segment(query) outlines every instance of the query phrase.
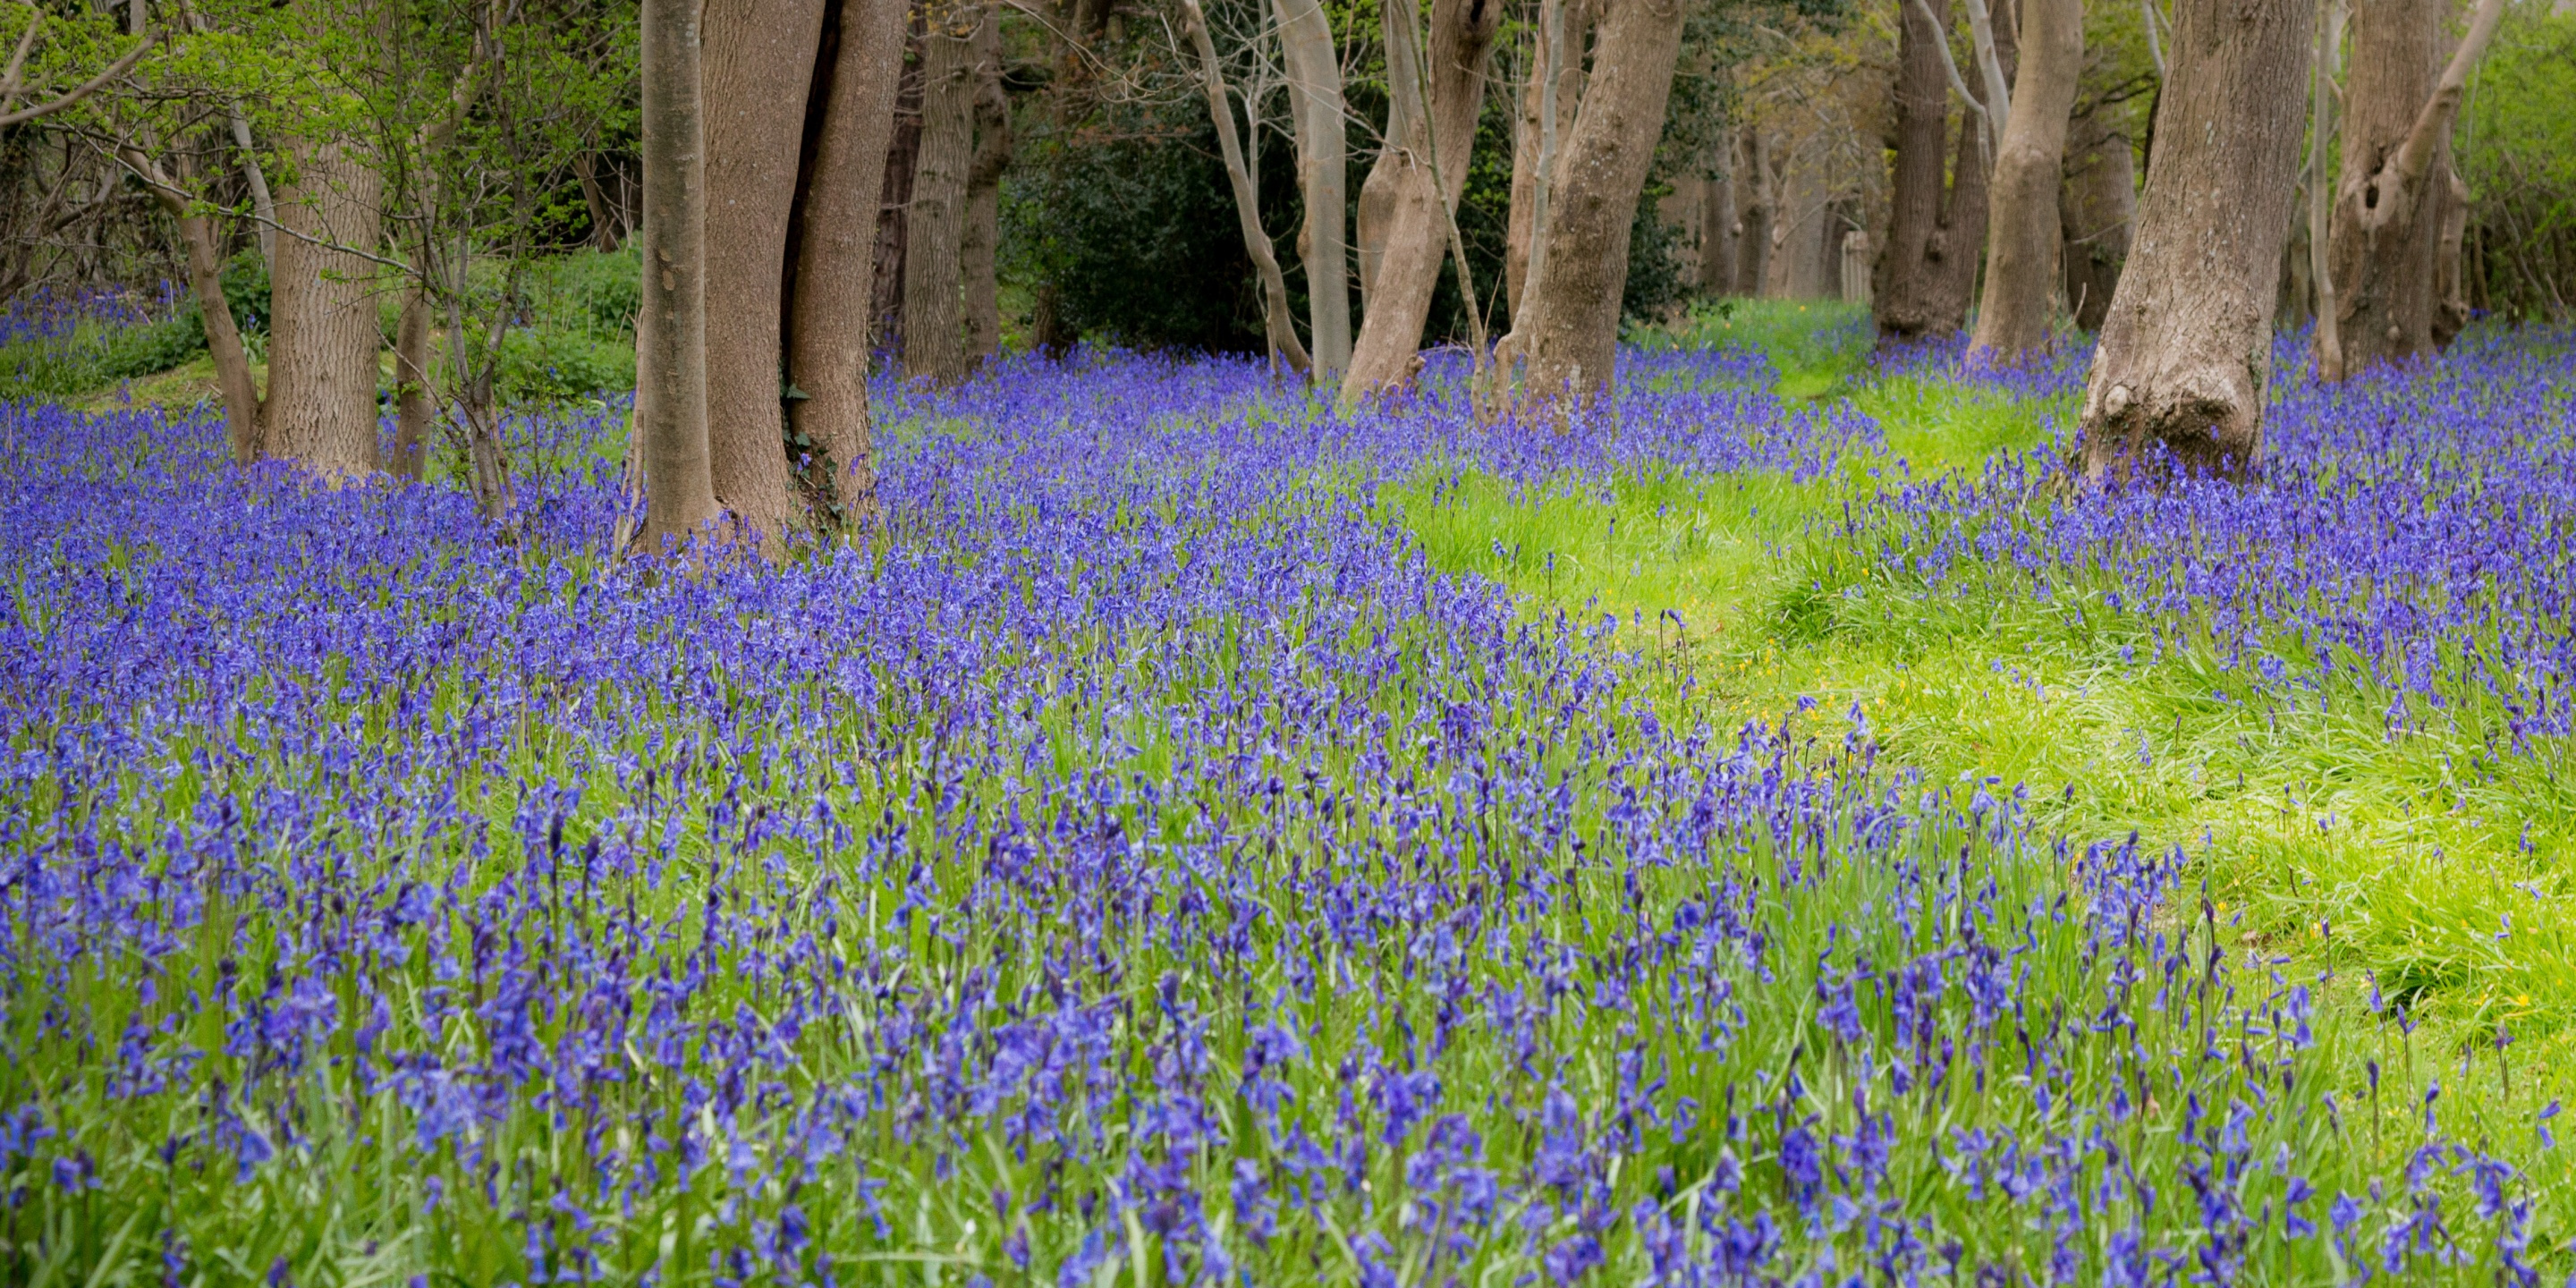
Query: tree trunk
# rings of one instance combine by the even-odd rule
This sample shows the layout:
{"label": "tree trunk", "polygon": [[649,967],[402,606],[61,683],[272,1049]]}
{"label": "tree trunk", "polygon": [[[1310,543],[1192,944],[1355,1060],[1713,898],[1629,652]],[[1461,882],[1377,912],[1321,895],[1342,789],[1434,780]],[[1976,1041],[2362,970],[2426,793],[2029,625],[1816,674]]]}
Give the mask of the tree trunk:
{"label": "tree trunk", "polygon": [[797,184],[805,111],[820,36],[823,0],[711,0],[705,10],[702,58],[705,150],[706,386],[710,469],[715,496],[745,537],[777,538],[798,518],[782,413],[782,296],[789,225]]}
{"label": "tree trunk", "polygon": [[[1395,98],[1412,102],[1398,113],[1409,129],[1402,142],[1392,174],[1393,199],[1370,303],[1340,394],[1345,401],[1410,383],[1447,245],[1450,222],[1465,185],[1484,88],[1485,65],[1503,13],[1499,0],[1433,0],[1430,31],[1420,67],[1429,76],[1427,112],[1420,77],[1401,65],[1389,70]],[[1394,0],[1385,9],[1391,57],[1402,33],[1417,21],[1411,0]]]}
{"label": "tree trunk", "polygon": [[1733,170],[1727,149],[1720,148],[1718,174],[1702,179],[1699,277],[1696,285],[1702,294],[1721,295],[1729,293],[1734,287],[1741,228],[1737,213]]}
{"label": "tree trunk", "polygon": [[1529,388],[1538,399],[1586,401],[1607,395],[1613,373],[1631,226],[1664,119],[1686,11],[1680,0],[1609,0],[1601,20],[1595,63],[1562,164],[1564,178],[1542,236],[1547,239],[1545,279],[1534,284],[1526,347]]}
{"label": "tree trunk", "polygon": [[2304,3],[2245,5],[2228,0],[2177,0],[2167,81],[2132,253],[2118,285],[2088,381],[2080,423],[2086,477],[2129,479],[2161,444],[2186,468],[2245,475],[2257,468],[2277,264],[2292,212],[2314,6]]}
{"label": "tree trunk", "polygon": [[2464,291],[2464,249],[2471,194],[2455,167],[2445,166],[2440,186],[2440,235],[2436,256],[2435,299],[2432,338],[2436,346],[2446,348],[2469,321],[2471,307]]}
{"label": "tree trunk", "polygon": [[389,471],[397,477],[417,482],[424,477],[432,402],[428,389],[429,352],[433,323],[428,296],[415,284],[405,288],[395,345],[396,431]]}
{"label": "tree trunk", "polygon": [[1282,275],[1266,232],[1261,227],[1254,189],[1245,163],[1221,69],[1203,13],[1196,0],[1183,0],[1188,34],[1200,61],[1202,86],[1220,144],[1221,158],[1236,204],[1240,232],[1257,272],[1262,293],[1266,334],[1273,363],[1283,357],[1299,372],[1311,371],[1311,360],[1296,335]]}
{"label": "tree trunk", "polygon": [[2010,113],[2003,129],[1996,162],[1994,213],[1989,217],[1988,270],[1969,352],[1990,361],[2020,362],[2050,346],[2051,294],[2057,279],[2062,226],[2058,208],[2068,126],[2083,61],[2082,0],[2025,0],[2016,42],[2019,58]]}
{"label": "tree trunk", "polygon": [[[1957,179],[1944,183],[1949,158],[1950,76],[1947,52],[1949,0],[1910,0],[1901,6],[1902,27],[1898,74],[1893,92],[1895,121],[1888,238],[1874,284],[1875,320],[1880,336],[1900,340],[1954,333],[1965,319],[1967,296],[1956,288],[1948,261],[1961,253],[1972,260],[1985,230],[1956,228],[1949,217],[1960,209],[1959,192],[1982,167],[1969,162],[1975,149],[1962,149]],[[1964,123],[1971,138],[1978,126],[1972,112]]]}
{"label": "tree trunk", "polygon": [[375,264],[354,250],[373,250],[380,242],[380,175],[351,143],[297,144],[295,178],[279,192],[281,235],[272,285],[269,392],[264,411],[265,451],[334,484],[362,481],[377,471],[380,457],[376,392],[381,335],[373,290]]}
{"label": "tree trunk", "polygon": [[904,370],[908,376],[953,385],[968,373],[963,344],[961,240],[964,228],[967,179],[973,158],[974,76],[974,24],[981,23],[981,6],[934,16],[924,41],[921,131],[906,231]]}
{"label": "tree trunk", "polygon": [[603,253],[616,251],[631,230],[626,221],[624,205],[619,195],[610,191],[610,185],[623,186],[623,181],[612,166],[606,183],[602,181],[599,171],[599,154],[586,150],[575,155],[574,165],[576,176],[592,226],[591,245]]}
{"label": "tree trunk", "polygon": [[1757,126],[1748,124],[1741,132],[1741,152],[1752,179],[1746,190],[1742,217],[1736,294],[1750,298],[1766,296],[1777,211],[1777,175],[1772,165],[1769,136]]}
{"label": "tree trunk", "polygon": [[1352,329],[1349,292],[1346,181],[1346,135],[1340,66],[1329,18],[1319,0],[1275,0],[1287,72],[1305,217],[1298,247],[1308,283],[1312,357],[1321,372],[1340,373],[1351,363]]}
{"label": "tree trunk", "polygon": [[638,318],[638,384],[630,439],[631,473],[640,468],[647,511],[639,542],[648,553],[668,550],[691,539],[722,516],[712,485],[707,407],[705,329],[705,178],[700,81],[699,4],[692,0],[641,0],[642,277]]}
{"label": "tree trunk", "polygon": [[963,288],[965,362],[970,370],[999,353],[1000,335],[997,270],[999,185],[1013,148],[1011,112],[1003,81],[1003,57],[998,10],[987,10],[975,36],[974,148],[967,176],[961,257]]}
{"label": "tree trunk", "polygon": [[868,384],[877,217],[904,45],[905,0],[844,0],[829,77],[822,85],[810,162],[804,168],[796,269],[790,307],[788,370],[793,384],[807,396],[788,404],[788,419],[799,450],[810,455],[801,477],[805,489],[845,525],[866,525],[876,518],[876,485]]}
{"label": "tree trunk", "polygon": [[189,279],[225,405],[227,444],[235,464],[248,466],[261,458],[261,410],[259,394],[250,376],[244,347],[221,285],[221,248],[213,218],[192,212],[187,194],[193,176],[184,153],[174,162],[181,181],[174,184],[139,148],[125,147],[118,154],[144,180],[156,200],[174,220],[184,249]]}
{"label": "tree trunk", "polygon": [[907,30],[882,183],[882,193],[873,263],[870,311],[874,345],[895,356],[903,352],[904,296],[910,210],[921,139],[926,23],[917,7],[908,14]]}
{"label": "tree trunk", "polygon": [[2128,139],[2103,130],[2098,121],[2087,118],[2089,140],[2078,152],[2060,190],[2060,208],[2066,300],[2079,328],[2097,332],[2107,314],[2129,248],[2136,209],[2134,157]]}
{"label": "tree trunk", "polygon": [[[1506,298],[1515,319],[1520,316],[1534,241],[1533,231],[1539,212],[1543,168],[1549,183],[1562,177],[1565,140],[1570,138],[1584,80],[1584,50],[1591,8],[1584,0],[1559,0],[1554,9],[1560,30],[1551,38],[1546,17],[1541,19],[1528,76],[1521,86],[1506,234]],[[1545,79],[1552,56],[1557,68],[1552,95]],[[1544,120],[1549,103],[1553,103],[1553,121]]]}
{"label": "tree trunk", "polygon": [[2443,24],[2450,7],[2441,0],[2357,0],[2352,15],[2351,61],[2344,94],[2341,161],[2329,231],[2328,262],[2334,280],[2340,353],[2325,355],[2320,370],[2330,380],[2376,362],[2426,355],[2434,352],[2451,131],[2468,77],[2500,19],[2503,0],[2483,0],[2447,68],[2442,63]]}

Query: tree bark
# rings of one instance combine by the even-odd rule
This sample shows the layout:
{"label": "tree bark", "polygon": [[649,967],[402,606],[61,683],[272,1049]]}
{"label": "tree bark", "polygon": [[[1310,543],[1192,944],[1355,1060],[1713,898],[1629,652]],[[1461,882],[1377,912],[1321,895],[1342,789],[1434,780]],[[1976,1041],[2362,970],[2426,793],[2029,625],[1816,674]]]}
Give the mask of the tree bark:
{"label": "tree bark", "polygon": [[[1902,7],[1899,71],[1894,90],[1895,124],[1888,238],[1873,288],[1877,328],[1882,337],[1899,340],[1954,333],[1964,323],[1968,298],[1950,261],[1965,257],[1972,265],[1985,236],[1983,166],[1974,136],[1979,128],[1973,110],[1965,117],[1957,171],[1947,182],[1952,71],[1947,53],[1949,0],[1909,0]],[[1962,226],[1961,216],[1976,214],[1976,226]]]}
{"label": "tree bark", "polygon": [[2482,0],[2465,39],[2442,67],[2443,22],[2450,8],[2440,0],[2359,0],[2353,9],[2350,71],[2345,85],[2341,161],[2329,231],[2328,262],[2336,285],[2340,350],[2320,363],[2327,379],[2337,379],[2373,363],[2425,355],[2435,351],[2450,135],[2469,75],[2500,19],[2503,0]]}
{"label": "tree bark", "polygon": [[904,368],[907,376],[950,385],[965,378],[968,367],[963,341],[961,244],[964,227],[968,174],[973,159],[974,73],[974,27],[982,21],[981,5],[933,14],[924,42],[921,131],[906,231]]}
{"label": "tree bark", "polygon": [[1000,341],[997,264],[999,186],[1013,148],[1010,107],[1003,81],[1003,55],[997,10],[987,9],[974,37],[974,145],[965,187],[965,217],[960,254],[963,280],[964,354],[969,371],[999,353]]}
{"label": "tree bark", "polygon": [[1733,169],[1725,148],[1720,148],[1718,174],[1702,179],[1699,277],[1696,285],[1702,294],[1723,295],[1733,290],[1741,231],[1737,213]]}
{"label": "tree bark", "polygon": [[713,488],[706,384],[705,167],[700,82],[699,4],[694,0],[641,0],[642,277],[638,320],[638,384],[630,439],[631,471],[640,469],[647,510],[638,543],[647,552],[669,551],[698,535],[722,516]]}
{"label": "tree bark", "polygon": [[807,396],[788,404],[788,423],[808,461],[799,478],[827,516],[851,526],[874,522],[877,502],[868,383],[878,211],[904,49],[905,0],[844,0],[828,83],[824,86],[810,163],[805,168],[787,357],[791,382]]}
{"label": "tree bark", "polygon": [[873,344],[893,356],[902,353],[904,325],[904,285],[908,255],[909,216],[921,139],[926,24],[919,9],[910,10],[882,183],[881,206],[878,217],[870,307]]}
{"label": "tree bark", "polygon": [[380,176],[355,144],[335,141],[295,145],[296,175],[279,193],[281,235],[272,283],[269,392],[264,409],[264,450],[334,484],[362,481],[379,470],[377,382],[381,336],[373,290],[375,264],[355,250],[371,250],[381,242]]}
{"label": "tree bark", "polygon": [[705,156],[706,386],[710,472],[715,497],[737,526],[737,536],[775,539],[799,517],[787,452],[782,404],[782,291],[805,114],[823,17],[823,0],[710,0],[705,7],[702,60]]}
{"label": "tree bark", "polygon": [[[1591,9],[1586,0],[1556,0],[1553,19],[1542,15],[1528,76],[1521,88],[1506,235],[1506,298],[1516,320],[1522,308],[1543,186],[1562,178],[1565,140],[1570,138],[1584,80],[1584,51]],[[1556,69],[1552,91],[1547,81],[1552,60]]]}
{"label": "tree bark", "polygon": [[396,433],[388,469],[397,477],[418,482],[425,474],[428,428],[433,404],[428,392],[430,339],[434,325],[427,295],[416,287],[406,288],[395,342]]}
{"label": "tree bark", "polygon": [[2068,126],[2083,62],[2082,0],[2024,0],[2017,42],[2018,64],[2011,107],[2001,135],[1994,180],[1994,211],[1989,217],[1987,273],[1969,352],[1992,362],[2020,362],[2050,346],[2050,299],[2057,277],[2062,226],[2058,208]]}
{"label": "tree bark", "polygon": [[2087,118],[2089,140],[2078,151],[2059,192],[2065,298],[2079,328],[2097,332],[2107,314],[2129,248],[2136,211],[2134,158],[2129,141]]}
{"label": "tree bark", "polygon": [[[1391,174],[1392,201],[1371,301],[1340,393],[1345,402],[1410,382],[1448,242],[1452,214],[1464,191],[1484,89],[1485,65],[1503,13],[1499,0],[1433,0],[1429,34],[1420,67],[1429,77],[1427,111],[1420,76],[1402,65],[1389,70],[1394,99],[1412,101],[1398,113],[1409,131],[1402,139]],[[1416,8],[1409,0],[1396,0],[1385,7],[1390,56],[1397,47],[1399,32],[1414,27]]]}
{"label": "tree bark", "polygon": [[1589,401],[1606,395],[1611,388],[1631,226],[1664,119],[1686,11],[1680,0],[1610,0],[1601,18],[1594,68],[1566,149],[1562,184],[1549,214],[1545,279],[1534,284],[1527,334],[1513,347],[1528,357],[1528,389],[1540,400]]}
{"label": "tree bark", "polygon": [[174,220],[183,247],[191,290],[199,309],[210,356],[224,400],[228,448],[236,465],[254,464],[261,457],[261,408],[259,394],[250,376],[245,351],[221,284],[221,248],[213,217],[193,210],[186,185],[192,176],[184,154],[176,162],[180,182],[172,182],[140,148],[120,148],[119,157],[144,180],[155,199]]}
{"label": "tree bark", "polygon": [[1771,163],[1769,134],[1748,123],[1739,134],[1739,155],[1751,180],[1742,187],[1741,228],[1736,294],[1749,298],[1760,298],[1765,294],[1773,248],[1777,206],[1777,174]]}
{"label": "tree bark", "polygon": [[2230,0],[2176,0],[2166,91],[2158,104],[2157,136],[2130,257],[2101,333],[2080,419],[2085,474],[2091,481],[2131,478],[2160,444],[2185,468],[2244,476],[2256,470],[2278,260],[2292,211],[2314,6],[2304,3],[2246,5]]}
{"label": "tree bark", "polygon": [[1187,30],[1201,64],[1202,85],[1219,140],[1221,157],[1237,207],[1240,231],[1260,279],[1264,308],[1265,328],[1273,362],[1283,357],[1300,373],[1311,371],[1311,360],[1295,332],[1284,281],[1268,237],[1260,224],[1256,199],[1233,120],[1232,110],[1213,43],[1197,0],[1184,0]]}
{"label": "tree bark", "polygon": [[1274,0],[1286,64],[1304,213],[1299,249],[1309,292],[1309,326],[1313,359],[1321,372],[1340,373],[1350,367],[1353,336],[1349,292],[1346,183],[1347,151],[1341,74],[1331,26],[1320,0]]}

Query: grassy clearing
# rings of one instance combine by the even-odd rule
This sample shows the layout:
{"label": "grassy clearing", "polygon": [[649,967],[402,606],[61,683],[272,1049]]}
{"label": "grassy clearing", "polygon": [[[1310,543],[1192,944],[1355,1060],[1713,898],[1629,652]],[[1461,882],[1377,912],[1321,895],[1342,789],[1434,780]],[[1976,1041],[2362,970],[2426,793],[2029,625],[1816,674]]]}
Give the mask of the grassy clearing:
{"label": "grassy clearing", "polygon": [[1666,694],[1725,726],[1748,719],[1779,720],[1812,702],[1821,717],[1860,708],[1891,760],[1942,782],[1982,777],[2026,785],[2041,824],[2080,842],[2128,835],[2187,849],[2220,906],[2243,913],[2249,942],[2319,966],[2374,973],[2387,992],[2438,1018],[2447,1043],[2475,1039],[2503,1023],[2554,1052],[2571,1048],[2565,1022],[2576,1009],[2576,929],[2558,856],[2576,836],[2576,799],[2564,746],[2496,756],[2473,719],[2457,729],[2388,734],[2387,695],[2334,687],[2295,706],[2249,696],[2211,648],[2169,648],[2153,658],[2145,635],[2104,624],[2097,585],[2062,580],[2043,601],[2020,579],[1997,577],[1929,592],[1857,546],[1839,527],[1891,481],[1973,473],[1990,455],[2037,446],[2071,415],[2072,405],[1914,376],[1858,385],[1832,316],[1806,341],[1777,304],[1699,322],[1699,334],[1751,333],[1783,369],[1782,389],[1843,388],[1885,437],[1810,484],[1767,478],[1622,477],[1605,489],[1563,496],[1515,489],[1488,475],[1439,473],[1381,495],[1442,567],[1495,577],[1540,612],[1614,612],[1673,678]]}

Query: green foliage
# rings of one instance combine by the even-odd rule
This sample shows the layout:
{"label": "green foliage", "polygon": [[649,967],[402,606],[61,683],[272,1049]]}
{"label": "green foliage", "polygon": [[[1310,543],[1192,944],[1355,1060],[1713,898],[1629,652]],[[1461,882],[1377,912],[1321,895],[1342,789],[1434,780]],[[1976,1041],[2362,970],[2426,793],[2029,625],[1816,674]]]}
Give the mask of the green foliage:
{"label": "green foliage", "polygon": [[245,249],[226,262],[220,276],[221,287],[237,328],[245,334],[266,334],[271,300],[271,275],[266,262],[255,247]]}
{"label": "green foliage", "polygon": [[192,306],[158,320],[128,327],[85,321],[69,335],[55,338],[28,338],[0,348],[0,400],[65,398],[178,367],[206,350],[202,320]]}
{"label": "green foliage", "polygon": [[2473,304],[2512,316],[2563,316],[2576,287],[2576,16],[2563,16],[2537,5],[2512,7],[2474,78],[2454,144],[2473,201],[2466,259]]}

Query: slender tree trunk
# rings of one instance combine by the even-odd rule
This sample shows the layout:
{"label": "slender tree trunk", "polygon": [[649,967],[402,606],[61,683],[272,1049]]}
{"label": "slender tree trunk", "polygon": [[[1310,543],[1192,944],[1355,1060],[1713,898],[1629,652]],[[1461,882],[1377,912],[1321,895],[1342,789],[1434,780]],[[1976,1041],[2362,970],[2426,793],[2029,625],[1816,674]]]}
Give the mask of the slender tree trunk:
{"label": "slender tree trunk", "polygon": [[905,292],[905,370],[907,375],[949,385],[965,378],[968,364],[963,344],[961,240],[964,229],[968,174],[973,159],[974,73],[973,25],[981,22],[981,7],[934,14],[924,41],[922,123],[906,237]]}
{"label": "slender tree trunk", "polygon": [[1013,147],[1011,111],[1004,84],[998,9],[987,9],[975,35],[974,147],[967,175],[961,260],[964,298],[964,350],[969,370],[998,354],[1000,345],[997,262],[999,187]]}
{"label": "slender tree trunk", "polygon": [[433,401],[429,395],[429,354],[433,323],[429,299],[416,285],[405,289],[395,345],[396,431],[389,471],[398,477],[415,482],[424,477],[429,423],[433,412]]}
{"label": "slender tree trunk", "polygon": [[[1952,333],[1964,322],[1966,297],[1954,291],[1946,262],[1963,251],[1973,259],[1976,243],[1954,240],[1963,231],[1972,231],[1982,240],[1983,229],[1955,230],[1945,218],[1956,205],[1954,184],[1944,181],[1948,166],[1951,81],[1947,54],[1949,0],[1909,0],[1899,8],[1902,21],[1898,74],[1894,88],[1894,142],[1890,189],[1890,224],[1873,291],[1877,328],[1882,337],[1901,339]],[[1965,184],[1973,171],[1962,168],[1956,182]]]}
{"label": "slender tree trunk", "polygon": [[904,296],[910,215],[922,130],[926,21],[916,7],[908,14],[907,33],[884,172],[873,272],[871,308],[873,344],[891,355],[901,355],[904,341]]}
{"label": "slender tree trunk", "polygon": [[2105,131],[2099,121],[2087,118],[2088,137],[2060,191],[2060,207],[2066,299],[2079,328],[2097,332],[2107,314],[2129,248],[2136,209],[2134,157],[2128,139]]}
{"label": "slender tree trunk", "polygon": [[622,243],[626,230],[620,217],[619,204],[601,181],[598,172],[598,154],[587,150],[576,154],[574,165],[576,178],[585,200],[585,207],[592,224],[591,245],[600,252],[614,252]]}
{"label": "slender tree trunk", "polygon": [[1774,228],[1777,215],[1777,175],[1772,165],[1769,136],[1757,126],[1748,124],[1741,132],[1741,149],[1751,181],[1746,190],[1743,210],[1736,294],[1750,298],[1765,297],[1775,241]]}
{"label": "slender tree trunk", "polygon": [[1353,333],[1349,297],[1346,180],[1346,134],[1340,66],[1329,18],[1319,0],[1275,0],[1287,71],[1305,218],[1298,244],[1309,291],[1309,327],[1315,364],[1324,373],[1340,373],[1350,366]]}
{"label": "slender tree trunk", "polygon": [[1657,140],[1661,134],[1686,11],[1680,0],[1609,0],[1601,24],[1593,71],[1567,147],[1561,187],[1546,230],[1546,277],[1535,285],[1524,348],[1529,360],[1528,387],[1538,399],[1590,400],[1608,395],[1613,372],[1630,231]]}
{"label": "slender tree trunk", "polygon": [[2336,285],[2340,352],[2321,364],[2330,380],[2377,362],[2425,355],[2434,352],[2450,136],[2468,77],[2501,18],[2502,0],[2482,0],[2461,45],[2443,66],[2443,24],[2450,7],[2441,0],[2359,0],[2353,8],[2351,62],[2344,95],[2341,164],[2329,233],[2328,260]]}
{"label": "slender tree trunk", "polygon": [[381,337],[374,294],[375,264],[353,250],[380,244],[380,175],[354,145],[336,141],[296,146],[297,176],[279,195],[280,219],[287,232],[279,238],[272,288],[269,394],[265,404],[264,444],[266,451],[334,484],[363,481],[379,469],[377,382]]}
{"label": "slender tree trunk", "polygon": [[705,167],[700,81],[699,12],[697,0],[642,0],[641,27],[642,281],[637,325],[639,377],[629,449],[647,500],[640,545],[647,553],[668,550],[695,537],[722,516],[713,488],[706,391]]}
{"label": "slender tree trunk", "polygon": [[[1571,135],[1584,80],[1584,50],[1591,11],[1588,0],[1559,0],[1543,9],[1529,72],[1521,87],[1506,235],[1506,297],[1516,320],[1522,310],[1544,188],[1562,178],[1564,143]],[[1555,68],[1552,88],[1547,73]]]}
{"label": "slender tree trunk", "polygon": [[1991,361],[2018,362],[2050,346],[2051,296],[2057,277],[2062,228],[2058,207],[2069,119],[2083,62],[2082,0],[2025,0],[2017,44],[2020,55],[2010,113],[2003,130],[1996,164],[1994,214],[1990,215],[1986,280],[1970,351]]}
{"label": "slender tree trunk", "polygon": [[1718,148],[1718,173],[1702,180],[1704,186],[1701,201],[1701,243],[1698,290],[1706,295],[1724,295],[1734,288],[1741,229],[1738,216],[1730,148]]}
{"label": "slender tree trunk", "polygon": [[184,153],[175,161],[180,180],[172,182],[140,148],[122,147],[118,156],[144,180],[153,197],[175,221],[186,259],[190,287],[199,309],[210,356],[224,400],[228,447],[236,465],[250,465],[261,457],[261,399],[250,375],[245,351],[221,284],[221,252],[218,232],[210,216],[193,212],[185,193],[193,188],[191,171]]}
{"label": "slender tree trunk", "polygon": [[802,508],[794,496],[782,408],[782,311],[789,222],[796,192],[807,97],[820,38],[823,0],[710,0],[705,9],[702,59],[705,151],[706,379],[710,469],[715,496],[744,536],[777,539],[798,519]]}
{"label": "slender tree trunk", "polygon": [[1311,360],[1295,332],[1283,277],[1268,237],[1260,224],[1256,199],[1235,127],[1232,110],[1214,46],[1197,0],[1184,0],[1188,35],[1200,60],[1202,85],[1219,140],[1221,157],[1235,199],[1241,235],[1261,281],[1267,339],[1274,362],[1283,357],[1299,372],[1311,371]]}
{"label": "slender tree trunk", "polygon": [[[1422,101],[1423,81],[1413,68],[1391,69],[1396,98],[1413,100],[1400,114],[1409,128],[1392,174],[1392,201],[1370,306],[1340,392],[1345,401],[1409,383],[1418,364],[1417,354],[1447,248],[1450,220],[1464,189],[1483,95],[1485,65],[1503,13],[1499,0],[1433,0],[1430,32],[1420,68],[1429,75],[1427,111]],[[1397,48],[1399,28],[1412,28],[1417,10],[1410,0],[1396,0],[1385,7],[1389,50]]]}
{"label": "slender tree trunk", "polygon": [[811,458],[801,476],[805,488],[846,526],[873,523],[877,505],[868,383],[873,279],[880,198],[904,49],[905,0],[843,0],[830,74],[820,99],[810,164],[805,166],[797,262],[790,308],[788,371],[805,398],[788,404],[789,425]]}
{"label": "slender tree trunk", "polygon": [[2257,469],[2264,385],[2268,374],[2275,273],[2292,211],[2314,8],[2306,3],[2246,5],[2230,0],[2176,0],[2169,68],[2133,248],[2104,326],[2087,386],[2080,423],[2086,475],[2094,480],[2131,478],[2162,444],[2187,468],[2244,475]]}
{"label": "slender tree trunk", "polygon": [[2445,165],[2440,186],[2440,236],[2436,254],[2435,309],[2431,333],[2434,345],[2445,348],[2467,324],[2471,311],[2464,287],[2464,250],[2471,195],[2455,166]]}

